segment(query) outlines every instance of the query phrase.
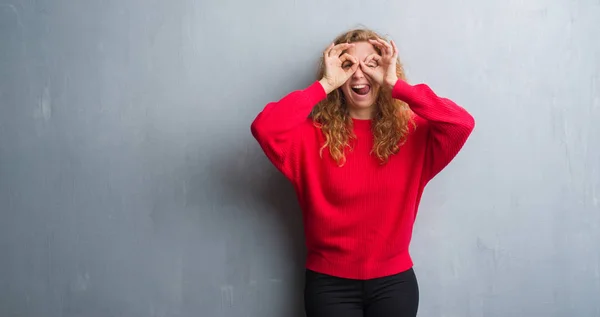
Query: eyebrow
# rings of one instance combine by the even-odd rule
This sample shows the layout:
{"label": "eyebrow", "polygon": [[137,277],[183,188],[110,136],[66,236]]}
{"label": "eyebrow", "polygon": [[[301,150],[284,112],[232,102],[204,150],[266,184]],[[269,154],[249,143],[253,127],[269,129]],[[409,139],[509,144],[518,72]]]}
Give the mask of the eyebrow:
{"label": "eyebrow", "polygon": [[[366,61],[369,56],[370,55],[366,56],[363,60],[364,61]],[[351,61],[347,60],[345,61],[344,62],[344,63],[349,62]],[[378,55],[380,54],[378,53],[377,53]]]}

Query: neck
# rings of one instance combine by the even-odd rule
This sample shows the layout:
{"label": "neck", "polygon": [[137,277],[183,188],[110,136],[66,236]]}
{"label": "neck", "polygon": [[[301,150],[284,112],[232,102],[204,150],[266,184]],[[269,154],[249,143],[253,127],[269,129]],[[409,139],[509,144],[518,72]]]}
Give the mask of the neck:
{"label": "neck", "polygon": [[374,111],[372,107],[368,107],[370,108],[360,109],[349,109],[349,113],[351,118],[355,119],[364,120],[372,119],[374,114]]}

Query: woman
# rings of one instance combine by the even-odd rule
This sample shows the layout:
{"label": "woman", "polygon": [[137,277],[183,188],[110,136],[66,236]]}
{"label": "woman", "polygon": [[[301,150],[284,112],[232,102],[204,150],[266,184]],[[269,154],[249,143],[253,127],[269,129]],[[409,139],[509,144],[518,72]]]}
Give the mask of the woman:
{"label": "woman", "polygon": [[343,316],[348,317],[416,316],[419,299],[418,287],[409,250],[413,226],[422,192],[427,183],[455,157],[473,130],[475,121],[470,114],[450,100],[438,96],[425,84],[411,85],[406,82],[394,42],[387,42],[371,30],[353,30],[339,36],[323,53],[319,79],[305,89],[292,92],[277,102],[268,103],[251,124],[251,131],[268,158],[293,184],[302,210],[307,249],[305,292],[305,306],[307,317]]}

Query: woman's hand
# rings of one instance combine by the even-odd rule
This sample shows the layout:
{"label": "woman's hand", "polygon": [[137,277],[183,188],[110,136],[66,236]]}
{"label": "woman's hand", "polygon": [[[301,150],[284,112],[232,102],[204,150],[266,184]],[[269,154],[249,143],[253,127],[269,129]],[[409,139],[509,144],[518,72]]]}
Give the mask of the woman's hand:
{"label": "woman's hand", "polygon": [[[375,53],[367,57],[365,61],[360,61],[361,70],[379,84],[390,89],[392,89],[398,80],[396,68],[398,53],[397,47],[392,40],[391,44],[381,39],[376,40],[368,40],[371,44],[380,49],[381,55]],[[371,66],[374,64],[378,66]]]}
{"label": "woman's hand", "polygon": [[323,55],[325,68],[324,75],[320,82],[327,93],[328,94],[342,85],[352,76],[359,66],[358,60],[354,57],[347,53],[342,54],[343,51],[355,45],[354,44],[346,43],[336,45],[332,44],[324,51]]}

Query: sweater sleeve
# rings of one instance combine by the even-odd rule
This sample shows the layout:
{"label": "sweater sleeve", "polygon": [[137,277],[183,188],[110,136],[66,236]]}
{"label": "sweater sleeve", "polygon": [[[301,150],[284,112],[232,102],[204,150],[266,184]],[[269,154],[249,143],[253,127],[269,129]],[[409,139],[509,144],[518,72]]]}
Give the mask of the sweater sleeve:
{"label": "sweater sleeve", "polygon": [[268,103],[264,108],[256,117],[251,125],[251,132],[253,136],[257,141],[267,157],[277,169],[283,173],[288,179],[292,180],[295,174],[293,169],[295,157],[293,157],[293,148],[297,146],[297,142],[301,135],[297,130],[307,119],[314,106],[326,97],[326,93],[322,85],[317,80],[305,89],[293,91],[278,101]]}
{"label": "sweater sleeve", "polygon": [[398,80],[392,91],[392,96],[407,103],[412,111],[427,122],[428,132],[423,169],[422,180],[426,183],[439,173],[442,169],[446,167],[458,153],[467,140],[475,126],[474,118],[466,110],[447,98],[440,97],[433,92],[431,88],[424,84],[411,85],[402,80]]}

